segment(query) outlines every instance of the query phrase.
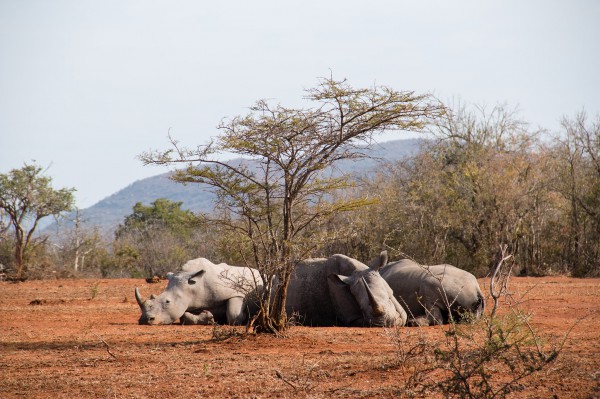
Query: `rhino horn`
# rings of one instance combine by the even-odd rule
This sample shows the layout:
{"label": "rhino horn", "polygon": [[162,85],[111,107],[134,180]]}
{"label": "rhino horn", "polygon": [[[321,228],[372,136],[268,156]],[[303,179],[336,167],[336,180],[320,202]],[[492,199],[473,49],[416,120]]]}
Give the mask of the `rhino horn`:
{"label": "rhino horn", "polygon": [[135,289],[135,294],[136,300],[139,306],[142,307],[145,301],[146,300],[143,300],[141,296],[137,287]]}
{"label": "rhino horn", "polygon": [[365,287],[366,291],[368,295],[370,305],[372,309],[373,313],[376,317],[384,314],[384,310],[380,304],[379,305],[377,301],[369,287],[363,276],[361,279]]}

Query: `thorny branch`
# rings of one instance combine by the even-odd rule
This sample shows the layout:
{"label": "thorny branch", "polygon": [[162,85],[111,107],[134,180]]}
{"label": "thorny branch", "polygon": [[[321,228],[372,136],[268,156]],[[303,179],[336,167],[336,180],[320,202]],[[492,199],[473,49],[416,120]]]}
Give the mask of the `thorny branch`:
{"label": "thorny branch", "polygon": [[508,282],[512,267],[512,263],[506,270],[504,262],[512,258],[512,254],[506,255],[507,245],[500,246],[501,254],[501,258],[494,270],[490,279],[490,293],[491,297],[494,302],[490,317],[494,317],[498,305],[498,301],[502,293],[508,293]]}

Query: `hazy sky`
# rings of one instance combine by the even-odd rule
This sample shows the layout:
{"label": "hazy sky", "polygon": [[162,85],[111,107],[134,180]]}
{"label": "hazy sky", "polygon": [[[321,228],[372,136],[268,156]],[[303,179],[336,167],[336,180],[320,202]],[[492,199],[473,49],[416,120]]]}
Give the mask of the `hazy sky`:
{"label": "hazy sky", "polygon": [[147,149],[166,149],[169,128],[173,136],[190,147],[207,142],[222,118],[246,113],[256,99],[273,98],[285,105],[297,105],[305,89],[316,85],[318,77],[347,78],[353,86],[387,85],[396,89],[433,93],[443,100],[458,98],[465,102],[493,105],[501,103],[520,107],[523,120],[556,132],[562,116],[571,116],[585,108],[591,117],[600,112],[600,0],[530,1],[396,1],[262,1],[38,0],[0,0],[0,174],[34,160],[47,169],[55,188],[75,187],[78,207],[87,207],[133,182],[168,170],[143,166],[135,157]]}

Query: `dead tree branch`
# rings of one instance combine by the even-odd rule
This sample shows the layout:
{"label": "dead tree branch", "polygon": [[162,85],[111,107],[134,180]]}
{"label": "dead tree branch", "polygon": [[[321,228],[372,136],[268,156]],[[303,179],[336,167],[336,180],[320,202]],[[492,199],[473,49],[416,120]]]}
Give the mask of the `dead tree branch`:
{"label": "dead tree branch", "polygon": [[501,258],[494,270],[490,279],[490,294],[494,304],[491,313],[491,317],[493,318],[497,309],[499,299],[502,293],[508,293],[508,283],[512,268],[512,264],[507,268],[505,262],[514,256],[511,254],[506,255],[507,245],[500,245],[501,254]]}

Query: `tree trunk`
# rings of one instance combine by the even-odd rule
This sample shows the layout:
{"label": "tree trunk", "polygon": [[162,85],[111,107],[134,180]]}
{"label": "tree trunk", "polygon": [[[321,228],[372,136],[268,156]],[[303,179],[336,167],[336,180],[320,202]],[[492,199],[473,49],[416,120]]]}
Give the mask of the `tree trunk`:
{"label": "tree trunk", "polygon": [[24,255],[23,246],[19,239],[17,240],[15,244],[15,259],[17,270],[17,274],[16,276],[18,280],[22,277],[24,269]]}
{"label": "tree trunk", "polygon": [[[277,291],[272,308],[272,319],[277,332],[281,332],[285,331],[288,325],[287,318],[286,307],[287,291],[289,284],[289,276],[287,277],[280,287]],[[291,275],[288,272],[288,276]]]}
{"label": "tree trunk", "polygon": [[24,270],[24,253],[25,247],[24,236],[24,232],[18,222],[14,223],[15,229],[15,253],[14,251],[15,258],[15,262],[17,270],[16,278],[18,279],[22,278]]}

